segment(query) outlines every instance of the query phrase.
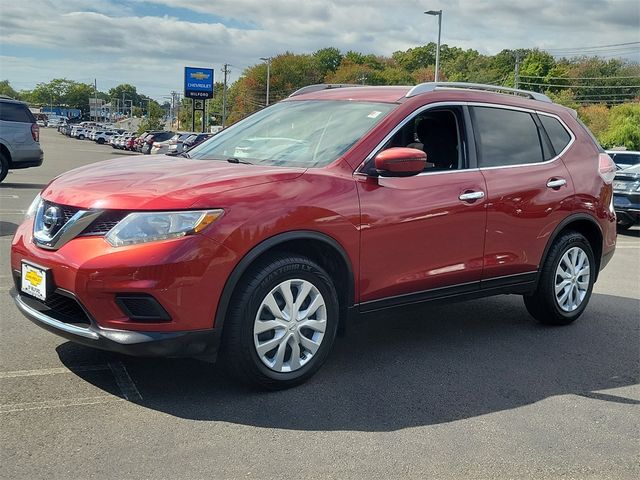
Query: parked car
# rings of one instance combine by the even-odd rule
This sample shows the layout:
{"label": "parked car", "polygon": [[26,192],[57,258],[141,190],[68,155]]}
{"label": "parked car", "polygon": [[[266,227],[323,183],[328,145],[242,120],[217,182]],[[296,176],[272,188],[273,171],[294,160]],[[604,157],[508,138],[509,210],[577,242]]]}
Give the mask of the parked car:
{"label": "parked car", "polygon": [[639,163],[617,172],[613,183],[614,195],[614,206],[617,217],[617,228],[622,231],[629,229],[640,221],[640,163]]}
{"label": "parked car", "polygon": [[178,145],[182,145],[183,141],[193,134],[189,132],[184,133],[177,133],[167,140],[154,142],[150,154],[165,154],[177,151]]}
{"label": "parked car", "polygon": [[[185,151],[212,137],[215,134],[209,133],[200,133],[198,134],[194,134],[187,138],[183,143],[182,147],[182,151]],[[182,153],[177,149],[177,153]]]}
{"label": "parked car", "polygon": [[309,86],[237,123],[178,157],[154,156],[134,162],[127,158],[96,163],[58,176],[35,199],[12,241],[11,260],[16,305],[31,321],[70,340],[90,346],[134,355],[203,356],[220,359],[236,378],[271,389],[292,387],[310,378],[327,359],[340,324],[353,315],[427,301],[464,299],[505,293],[523,295],[525,308],[542,324],[565,325],[577,320],[586,308],[599,273],[615,253],[616,229],[612,184],[616,167],[573,112],[541,94],[492,86],[455,83],[428,83],[410,87],[352,87],[325,85]]}
{"label": "parked car", "polygon": [[607,152],[619,169],[625,169],[632,166],[636,165],[640,163],[640,151],[613,150],[608,150]]}
{"label": "parked car", "polygon": [[39,143],[39,127],[34,116],[25,103],[0,96],[0,183],[4,180],[10,170],[41,166],[43,159],[43,152]]}
{"label": "parked car", "polygon": [[99,132],[96,132],[93,137],[93,139],[96,143],[100,144],[104,144],[108,142],[113,136],[117,134],[116,132],[110,131],[103,131]]}
{"label": "parked car", "polygon": [[150,154],[154,143],[157,142],[161,142],[169,139],[174,136],[174,132],[168,131],[157,132],[151,133],[144,138],[144,142],[141,147],[140,151],[144,154]]}

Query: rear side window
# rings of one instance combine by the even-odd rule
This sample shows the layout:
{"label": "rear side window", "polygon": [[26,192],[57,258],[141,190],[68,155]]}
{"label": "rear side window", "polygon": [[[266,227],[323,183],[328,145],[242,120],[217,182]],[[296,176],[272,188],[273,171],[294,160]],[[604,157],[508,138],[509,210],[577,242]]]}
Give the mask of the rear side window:
{"label": "rear side window", "polygon": [[564,150],[571,140],[571,136],[560,122],[560,121],[555,118],[541,114],[539,118],[550,140],[556,155],[560,154]]}
{"label": "rear side window", "polygon": [[538,128],[531,114],[526,112],[489,107],[471,107],[478,154],[478,167],[506,166],[536,163],[543,161],[543,151]]}
{"label": "rear side window", "polygon": [[35,118],[26,105],[18,103],[4,102],[0,102],[0,120],[14,122],[35,123]]}

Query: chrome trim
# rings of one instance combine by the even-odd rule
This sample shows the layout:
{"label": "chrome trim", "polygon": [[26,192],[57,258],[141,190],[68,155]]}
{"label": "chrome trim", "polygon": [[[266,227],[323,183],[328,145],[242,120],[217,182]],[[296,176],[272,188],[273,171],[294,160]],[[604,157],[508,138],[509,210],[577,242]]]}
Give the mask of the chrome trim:
{"label": "chrome trim", "polygon": [[463,201],[467,201],[476,200],[484,198],[485,194],[483,191],[476,191],[474,192],[470,192],[459,195],[459,200]]}
{"label": "chrome trim", "polygon": [[552,188],[558,188],[563,186],[567,184],[567,181],[564,179],[557,179],[553,180],[549,180],[546,185],[547,187]]}
{"label": "chrome trim", "polygon": [[426,82],[414,86],[405,96],[409,98],[420,94],[432,92],[438,90],[468,89],[473,90],[487,91],[497,93],[505,92],[527,97],[534,100],[542,101],[546,103],[553,103],[549,97],[543,94],[531,91],[500,86],[475,83],[459,82]]}
{"label": "chrome trim", "polygon": [[15,303],[21,312],[30,319],[39,322],[67,333],[80,336],[94,340],[100,339],[97,333],[85,328],[79,327],[62,322],[46,315],[32,308],[22,301],[18,293],[14,298]]}
{"label": "chrome trim", "polygon": [[330,89],[340,88],[355,87],[362,87],[362,85],[352,84],[313,84],[301,88],[295,91],[289,95],[289,98],[300,95],[308,93]]}
{"label": "chrome trim", "polygon": [[[512,165],[507,165],[487,167],[480,167],[471,169],[466,168],[455,170],[431,172],[422,172],[417,176],[428,175],[434,175],[446,173],[453,173],[488,170],[506,168],[513,168],[549,164],[558,160],[575,142],[576,138],[574,133],[558,115],[524,107],[518,107],[494,103],[478,102],[444,101],[425,105],[415,110],[408,115],[388,134],[379,143],[356,169],[355,174],[369,175],[360,171],[395,134],[409,122],[412,118],[426,110],[446,106],[456,106],[501,108],[503,109],[521,111],[529,113],[548,116],[557,119],[569,134],[571,139],[564,149],[554,157],[543,162]],[[475,148],[475,145],[471,146],[468,148]]]}
{"label": "chrome trim", "polygon": [[39,206],[35,218],[33,229],[33,233],[34,243],[42,248],[50,250],[56,250],[77,236],[97,218],[104,212],[101,210],[80,210],[67,221],[54,236],[50,237],[46,232],[43,221],[45,201],[42,201]]}

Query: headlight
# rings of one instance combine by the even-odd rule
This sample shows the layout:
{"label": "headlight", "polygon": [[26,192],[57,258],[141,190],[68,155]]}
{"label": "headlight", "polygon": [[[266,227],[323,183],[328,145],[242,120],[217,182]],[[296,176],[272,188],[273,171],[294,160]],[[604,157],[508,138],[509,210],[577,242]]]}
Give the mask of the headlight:
{"label": "headlight", "polygon": [[109,231],[105,238],[109,244],[115,247],[182,237],[191,234],[199,232],[222,216],[223,210],[217,209],[215,210],[163,212],[142,212],[132,213],[128,215]]}
{"label": "headlight", "polygon": [[25,220],[29,219],[34,217],[39,207],[42,200],[41,199],[41,195],[42,194],[38,193],[31,203],[27,210],[25,214]]}

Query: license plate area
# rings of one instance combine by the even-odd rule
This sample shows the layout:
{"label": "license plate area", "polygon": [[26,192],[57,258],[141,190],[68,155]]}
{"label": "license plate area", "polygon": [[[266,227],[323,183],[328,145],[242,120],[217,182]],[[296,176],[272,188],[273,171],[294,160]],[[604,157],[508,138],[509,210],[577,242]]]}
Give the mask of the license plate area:
{"label": "license plate area", "polygon": [[51,288],[52,284],[50,277],[50,270],[27,262],[23,261],[21,265],[21,291],[29,295],[42,301],[46,301],[49,290]]}

